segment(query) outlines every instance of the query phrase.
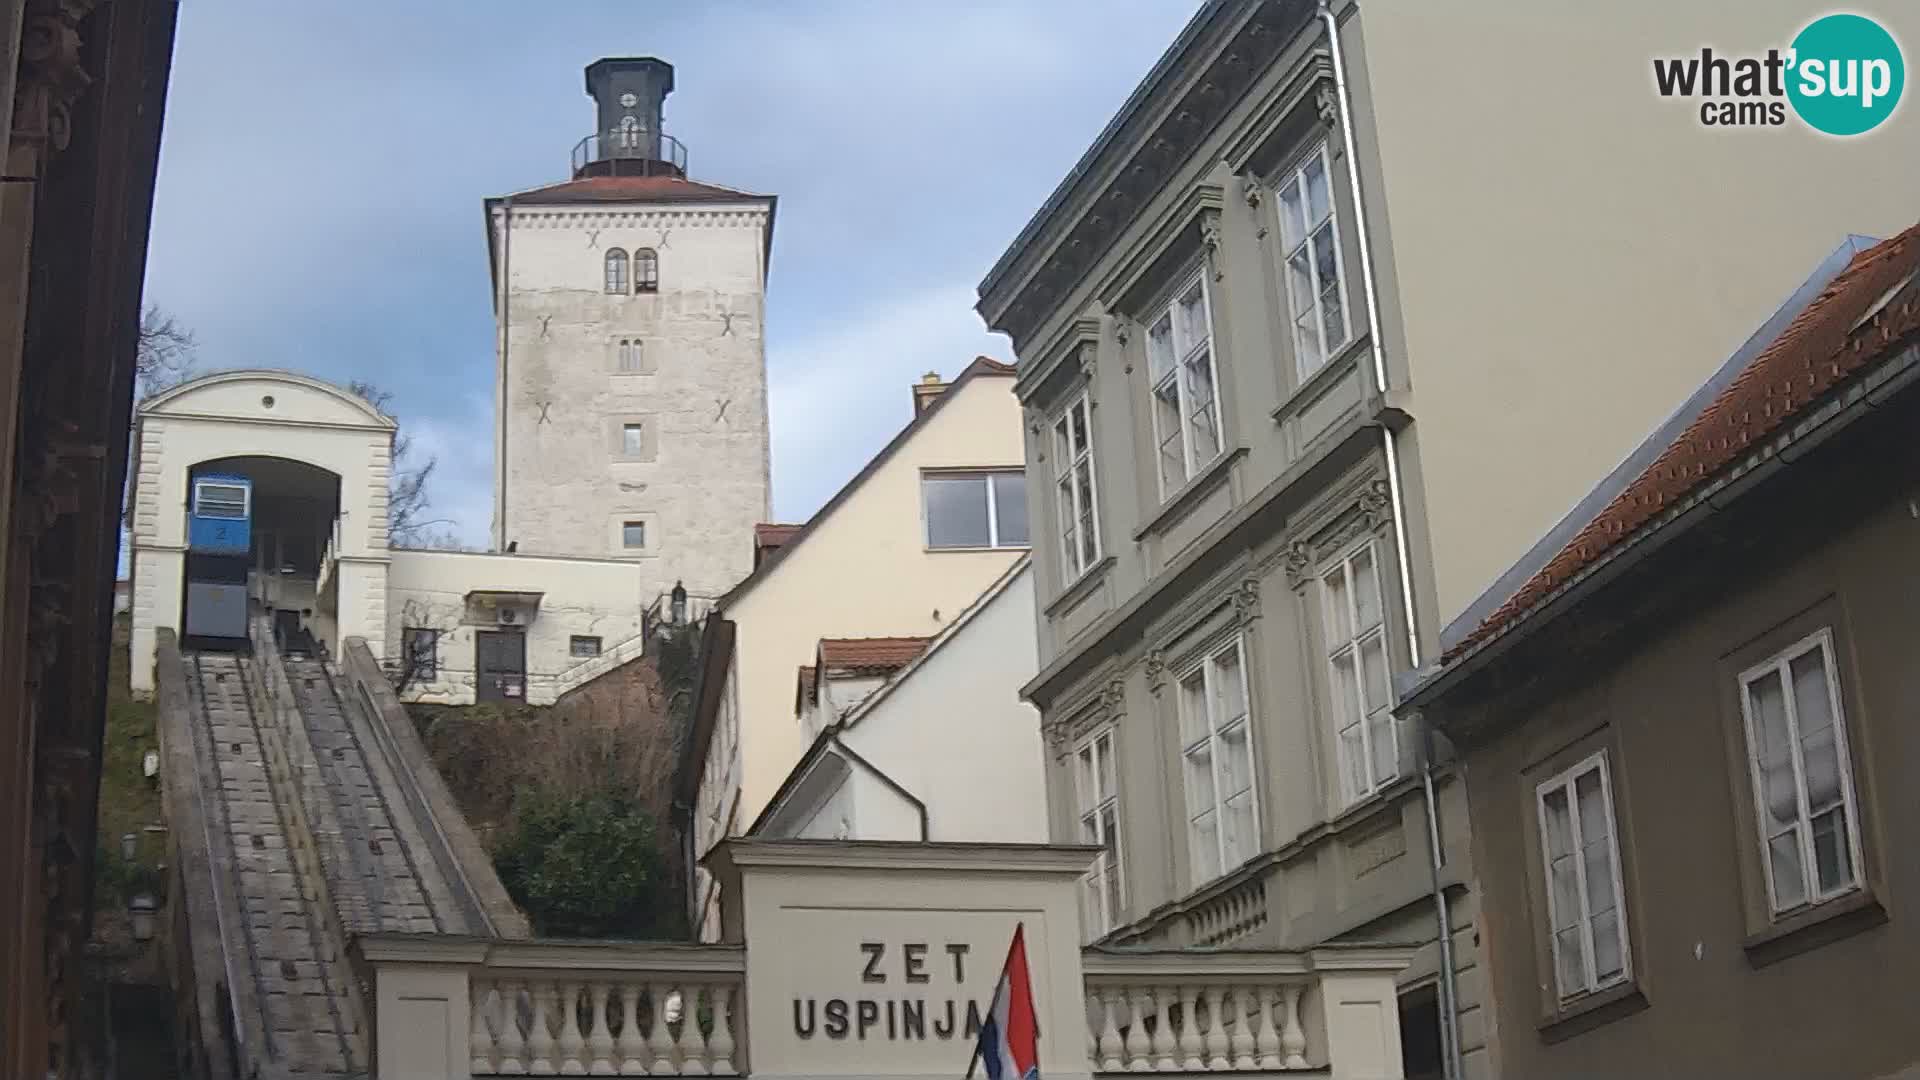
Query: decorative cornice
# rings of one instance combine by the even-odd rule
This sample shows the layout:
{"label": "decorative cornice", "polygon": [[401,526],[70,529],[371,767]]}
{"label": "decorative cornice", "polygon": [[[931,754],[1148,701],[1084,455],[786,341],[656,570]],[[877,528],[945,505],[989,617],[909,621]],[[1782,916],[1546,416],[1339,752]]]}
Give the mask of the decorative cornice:
{"label": "decorative cornice", "polygon": [[1311,576],[1314,563],[1314,552],[1310,545],[1302,541],[1293,541],[1287,545],[1284,555],[1285,570],[1290,586],[1297,588],[1306,582]]}
{"label": "decorative cornice", "polygon": [[1218,209],[1209,209],[1202,212],[1199,219],[1201,242],[1206,251],[1206,260],[1212,271],[1212,279],[1217,282],[1224,278],[1224,270],[1220,255],[1222,236],[1220,221],[1220,213]]}
{"label": "decorative cornice", "polygon": [[[11,135],[12,145],[34,147],[44,157],[47,152],[65,150],[71,134],[71,106],[92,83],[92,77],[84,70],[79,25],[95,6],[95,0],[29,0],[21,26],[20,56],[15,93]],[[31,165],[37,174],[40,160]]]}
{"label": "decorative cornice", "polygon": [[1147,653],[1144,662],[1145,675],[1149,687],[1156,695],[1165,685],[1167,668],[1165,655],[1162,650],[1157,648]]}
{"label": "decorative cornice", "polygon": [[1369,529],[1377,529],[1391,522],[1392,518],[1391,492],[1388,483],[1382,479],[1375,479],[1366,486],[1357,498],[1355,506]]}
{"label": "decorative cornice", "polygon": [[1236,623],[1245,628],[1260,617],[1259,580],[1258,576],[1247,576],[1231,592],[1231,599],[1234,609]]}
{"label": "decorative cornice", "polygon": [[[1034,243],[1027,253],[1032,269],[1026,280],[1017,286],[1003,314],[988,320],[994,329],[1009,333],[1017,344],[1029,335],[1105,254],[1120,234],[1190,160],[1200,145],[1292,39],[1282,31],[1291,11],[1289,5],[1261,4],[1212,58],[1177,101],[1169,103],[1158,123],[1125,159],[1116,162],[1104,189],[1080,197],[1078,216],[1045,241]],[[1062,219],[1071,211],[1056,211]]]}
{"label": "decorative cornice", "polygon": [[1339,111],[1337,90],[1332,83],[1322,83],[1316,90],[1315,102],[1318,116],[1322,124],[1331,130],[1338,123]]}

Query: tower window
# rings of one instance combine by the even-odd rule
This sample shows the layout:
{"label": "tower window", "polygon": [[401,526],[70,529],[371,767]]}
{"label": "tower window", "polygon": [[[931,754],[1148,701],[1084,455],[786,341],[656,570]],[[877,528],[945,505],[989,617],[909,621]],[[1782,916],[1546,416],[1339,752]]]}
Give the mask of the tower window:
{"label": "tower window", "polygon": [[634,253],[635,293],[653,293],[658,291],[658,257],[652,248],[639,248]]}
{"label": "tower window", "polygon": [[638,339],[622,338],[617,341],[616,351],[617,359],[617,370],[622,373],[640,373],[642,369],[642,341]]}
{"label": "tower window", "polygon": [[622,525],[622,546],[627,549],[642,549],[646,547],[645,525],[643,521],[625,521]]}
{"label": "tower window", "polygon": [[628,257],[625,251],[617,248],[608,251],[605,260],[605,293],[623,295],[627,292],[628,268]]}
{"label": "tower window", "polygon": [[623,424],[622,433],[622,450],[625,456],[638,458],[643,455],[643,425],[638,423]]}

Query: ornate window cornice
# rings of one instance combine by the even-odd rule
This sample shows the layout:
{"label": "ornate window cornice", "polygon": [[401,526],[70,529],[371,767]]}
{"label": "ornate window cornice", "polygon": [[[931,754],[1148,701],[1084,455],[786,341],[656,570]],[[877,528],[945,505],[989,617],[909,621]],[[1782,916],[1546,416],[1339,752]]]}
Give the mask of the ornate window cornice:
{"label": "ornate window cornice", "polygon": [[95,0],[28,0],[21,27],[20,54],[10,141],[14,147],[32,147],[40,156],[30,165],[36,175],[47,154],[65,149],[71,136],[71,111],[73,103],[94,81],[81,64],[82,42],[78,25],[95,8]]}

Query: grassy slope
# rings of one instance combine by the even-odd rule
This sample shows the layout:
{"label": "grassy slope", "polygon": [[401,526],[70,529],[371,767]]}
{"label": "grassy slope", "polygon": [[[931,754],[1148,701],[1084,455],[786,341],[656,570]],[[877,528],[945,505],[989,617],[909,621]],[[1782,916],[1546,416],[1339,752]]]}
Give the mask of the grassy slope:
{"label": "grassy slope", "polygon": [[[98,816],[98,842],[117,857],[121,835],[131,832],[139,837],[139,861],[150,867],[164,858],[164,838],[143,833],[144,826],[164,822],[158,786],[149,782],[142,771],[145,752],[158,749],[156,730],[157,707],[153,701],[133,701],[129,687],[129,618],[124,614],[115,616],[110,666]],[[118,898],[98,895],[96,906],[116,905]]]}

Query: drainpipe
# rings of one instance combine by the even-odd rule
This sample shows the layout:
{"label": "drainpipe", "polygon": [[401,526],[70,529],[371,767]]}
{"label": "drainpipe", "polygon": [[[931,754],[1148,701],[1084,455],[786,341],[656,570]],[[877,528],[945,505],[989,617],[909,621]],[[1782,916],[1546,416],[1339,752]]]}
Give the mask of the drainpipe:
{"label": "drainpipe", "polygon": [[496,475],[497,479],[496,517],[492,550],[498,552],[506,550],[508,403],[509,395],[508,366],[510,322],[510,273],[512,200],[509,195],[502,204],[501,270],[498,287],[499,387],[497,397]]}
{"label": "drainpipe", "polygon": [[[1327,0],[1319,0],[1318,15],[1325,25],[1333,69],[1340,127],[1348,158],[1348,173],[1368,320],[1370,353],[1376,388],[1384,399],[1388,385],[1380,311],[1365,207],[1359,174],[1350,96],[1337,19]],[[1464,1080],[1449,905],[1440,879],[1444,859],[1438,822],[1431,733],[1422,719],[1421,780],[1427,832],[1432,901],[1437,922],[1440,963],[1440,1008],[1448,1080]],[[1396,434],[1391,426],[1381,426],[1388,481],[1409,665],[1418,670],[1422,662],[1410,569],[1409,546],[1405,521],[1405,502],[1398,460]]]}

